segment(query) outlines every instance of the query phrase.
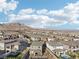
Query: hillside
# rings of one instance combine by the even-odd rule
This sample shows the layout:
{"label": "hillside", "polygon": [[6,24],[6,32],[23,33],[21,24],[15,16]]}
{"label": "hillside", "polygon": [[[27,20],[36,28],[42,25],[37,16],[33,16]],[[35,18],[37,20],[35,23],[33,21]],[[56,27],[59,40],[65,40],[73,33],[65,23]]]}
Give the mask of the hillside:
{"label": "hillside", "polygon": [[28,30],[33,29],[31,27],[23,25],[24,24],[14,23],[10,23],[6,24],[0,24],[0,30],[14,30],[12,31],[19,30]]}

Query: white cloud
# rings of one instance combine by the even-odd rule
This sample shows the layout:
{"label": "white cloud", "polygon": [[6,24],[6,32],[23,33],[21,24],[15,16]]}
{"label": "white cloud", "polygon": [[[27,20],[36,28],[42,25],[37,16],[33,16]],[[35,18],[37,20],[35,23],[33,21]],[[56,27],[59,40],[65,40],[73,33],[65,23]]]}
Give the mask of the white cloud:
{"label": "white cloud", "polygon": [[[12,14],[9,15],[9,20],[10,18],[9,22],[18,22],[27,24],[33,27],[42,27],[42,28],[47,26],[48,25],[54,25],[52,24],[56,25],[59,24],[57,25],[61,24],[65,24],[67,22],[63,20],[54,19],[53,17],[50,17],[44,14],[45,13],[38,15],[40,14],[35,13],[37,12],[37,10],[29,9],[25,9],[24,11],[24,9],[20,11],[18,15]],[[29,12],[28,13],[28,11],[29,11]]]}
{"label": "white cloud", "polygon": [[69,22],[75,24],[79,24],[79,19],[78,21],[79,15],[79,1],[75,3],[71,3],[64,7],[64,11],[66,12],[64,12],[69,19],[68,20]]}
{"label": "white cloud", "polygon": [[53,16],[64,16],[65,14],[64,15],[64,10],[53,10],[49,11],[48,15]]}
{"label": "white cloud", "polygon": [[49,10],[45,9],[37,10],[31,8],[25,9],[20,10],[17,15],[15,14],[10,14],[9,17],[9,22],[18,22],[27,24],[33,27],[43,27],[41,28],[46,27],[57,26],[67,24],[65,23],[74,24],[79,24],[79,19],[78,21],[79,17],[79,2],[75,2],[77,3],[71,3],[67,5],[63,8],[58,10]]}
{"label": "white cloud", "polygon": [[19,1],[12,0],[8,2],[6,1],[8,0],[0,0],[0,12],[2,12],[6,14],[8,14],[6,13],[12,10],[15,10],[17,6],[18,2]]}
{"label": "white cloud", "polygon": [[3,3],[7,0],[0,0],[0,3]]}
{"label": "white cloud", "polygon": [[36,10],[31,9],[33,8],[29,8],[27,9],[23,9],[18,13],[21,15],[30,14],[34,12]]}
{"label": "white cloud", "polygon": [[37,10],[36,13],[38,14],[42,14],[46,15],[48,12],[48,10],[47,9],[43,9],[41,10]]}

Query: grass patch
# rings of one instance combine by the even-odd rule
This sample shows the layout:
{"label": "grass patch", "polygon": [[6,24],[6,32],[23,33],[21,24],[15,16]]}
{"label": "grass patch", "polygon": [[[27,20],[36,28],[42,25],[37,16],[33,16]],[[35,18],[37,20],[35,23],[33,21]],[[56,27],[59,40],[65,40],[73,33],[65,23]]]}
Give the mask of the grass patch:
{"label": "grass patch", "polygon": [[7,58],[5,59],[22,59],[23,57],[22,53],[19,52],[17,55],[11,55],[7,56]]}

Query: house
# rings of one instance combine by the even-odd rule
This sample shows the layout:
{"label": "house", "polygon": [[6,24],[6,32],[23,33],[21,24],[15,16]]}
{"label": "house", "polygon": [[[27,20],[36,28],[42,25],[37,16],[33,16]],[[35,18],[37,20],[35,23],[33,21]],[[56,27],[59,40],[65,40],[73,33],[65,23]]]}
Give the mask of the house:
{"label": "house", "polygon": [[31,36],[31,40],[34,41],[40,41],[41,39],[41,37],[37,36],[33,36],[35,35]]}
{"label": "house", "polygon": [[64,44],[68,46],[68,50],[75,51],[79,50],[79,41],[78,40],[76,41],[71,41],[61,42]]}
{"label": "house", "polygon": [[77,40],[78,41],[74,41],[70,40],[72,41],[63,41],[59,42],[55,41],[50,41],[46,43],[48,49],[49,49],[55,54],[58,56],[59,55],[64,54],[68,51],[79,51],[79,41]]}
{"label": "house", "polygon": [[79,41],[79,38],[74,38],[73,41]]}
{"label": "house", "polygon": [[56,49],[52,51],[54,52],[53,53],[58,56],[65,55],[66,50],[62,49]]}
{"label": "house", "polygon": [[30,47],[30,56],[42,56],[42,50],[43,42],[39,41],[33,41]]}
{"label": "house", "polygon": [[4,34],[4,32],[0,31],[0,38],[3,38]]}
{"label": "house", "polygon": [[14,39],[10,39],[6,38],[0,41],[0,50],[3,50],[7,52],[15,52],[19,50],[19,45],[21,44],[17,41],[19,40]]}
{"label": "house", "polygon": [[50,41],[46,43],[47,46],[51,51],[57,49],[68,49],[67,45],[64,44],[60,42],[54,41]]}
{"label": "house", "polygon": [[48,49],[53,53],[57,55],[64,54],[65,54],[65,53],[68,48],[68,46],[64,44],[60,43],[62,42],[52,41],[50,41],[46,43]]}
{"label": "house", "polygon": [[[13,52],[16,54],[13,55],[16,55],[20,50],[20,44],[17,39],[12,39],[6,38],[2,38],[0,42],[0,58],[5,58],[6,56],[11,55],[12,51]],[[15,52],[16,52],[17,53],[15,53]]]}
{"label": "house", "polygon": [[19,50],[20,51],[24,51],[22,50],[26,48],[28,44],[27,45],[27,40],[26,39],[22,37],[23,38],[19,37],[17,36],[19,35],[10,35],[12,34],[5,35],[8,33],[4,34],[4,37],[2,38],[0,38],[0,50],[5,50],[7,52],[11,52],[15,51],[14,52]]}
{"label": "house", "polygon": [[54,41],[56,39],[52,37],[48,37],[47,40],[50,41]]}

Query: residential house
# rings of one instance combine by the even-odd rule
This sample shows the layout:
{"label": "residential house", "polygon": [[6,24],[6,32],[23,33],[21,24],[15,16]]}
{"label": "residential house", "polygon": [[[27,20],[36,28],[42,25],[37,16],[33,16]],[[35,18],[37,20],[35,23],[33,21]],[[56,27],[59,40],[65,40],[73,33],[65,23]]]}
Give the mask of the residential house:
{"label": "residential house", "polygon": [[30,56],[42,56],[42,50],[43,42],[39,41],[33,41],[30,47]]}
{"label": "residential house", "polygon": [[68,46],[68,50],[75,51],[79,50],[79,41],[78,40],[76,41],[71,41],[61,42],[64,44]]}
{"label": "residential house", "polygon": [[17,39],[12,39],[6,38],[0,41],[0,50],[3,50],[7,52],[17,52],[15,51],[19,50],[19,46],[20,44]]}
{"label": "residential house", "polygon": [[46,43],[48,49],[52,51],[50,52],[52,52],[57,55],[64,54],[65,54],[65,53],[68,48],[68,46],[64,44],[60,43],[62,42],[52,41],[50,41]]}
{"label": "residential house", "polygon": [[4,32],[0,31],[0,38],[3,38]]}

